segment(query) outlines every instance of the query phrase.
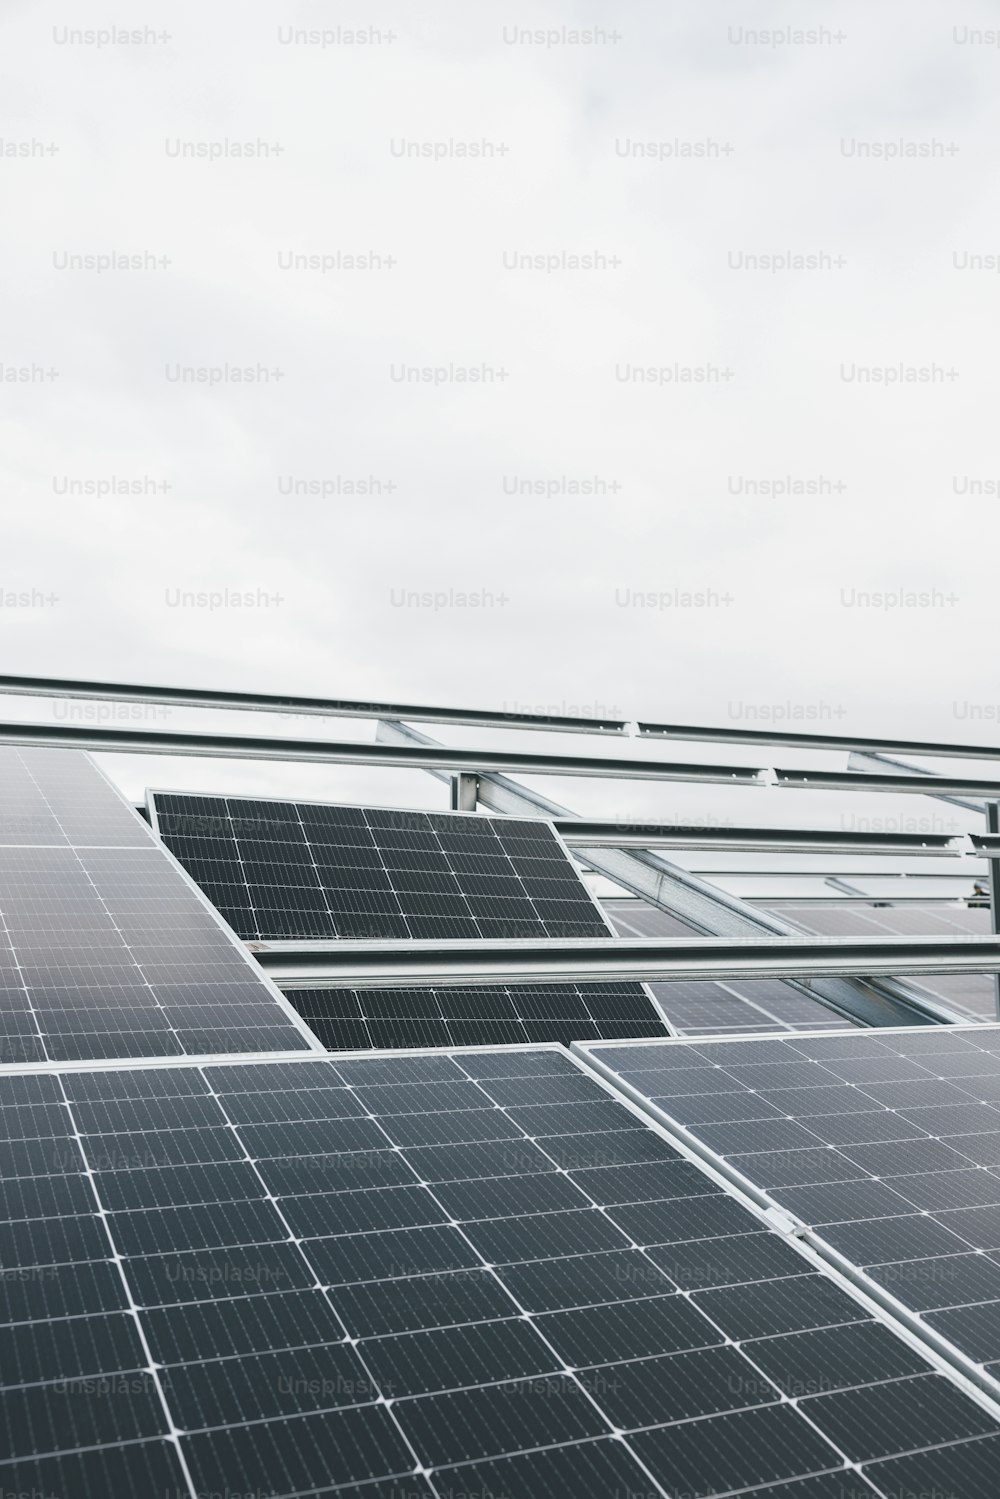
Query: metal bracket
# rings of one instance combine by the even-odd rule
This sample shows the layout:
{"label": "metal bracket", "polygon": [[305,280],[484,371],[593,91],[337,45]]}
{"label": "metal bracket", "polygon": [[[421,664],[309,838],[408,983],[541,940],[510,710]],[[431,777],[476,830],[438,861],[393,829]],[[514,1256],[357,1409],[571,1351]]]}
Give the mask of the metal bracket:
{"label": "metal bracket", "polygon": [[451,796],[450,805],[452,810],[459,811],[476,812],[478,804],[479,778],[473,773],[460,773],[450,777]]}

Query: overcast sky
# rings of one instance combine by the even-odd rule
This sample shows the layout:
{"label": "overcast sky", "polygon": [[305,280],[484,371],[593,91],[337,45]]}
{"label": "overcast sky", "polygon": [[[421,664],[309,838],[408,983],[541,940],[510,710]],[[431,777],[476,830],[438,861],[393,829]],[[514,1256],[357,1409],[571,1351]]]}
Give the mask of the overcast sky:
{"label": "overcast sky", "polygon": [[[117,7],[132,39],[97,37],[117,8],[3,0],[3,451],[5,507],[0,648],[4,671],[742,724],[784,711],[817,729],[989,741],[997,732],[996,632],[1000,86],[999,11],[989,3],[623,3],[270,4],[255,0]],[[322,794],[374,795],[372,774],[304,771],[295,785]],[[233,785],[246,773],[186,765],[132,779]],[[417,777],[380,776],[379,800],[403,800]],[[138,258],[139,268],[93,269],[106,256]],[[707,816],[718,803],[700,790],[687,808]]]}

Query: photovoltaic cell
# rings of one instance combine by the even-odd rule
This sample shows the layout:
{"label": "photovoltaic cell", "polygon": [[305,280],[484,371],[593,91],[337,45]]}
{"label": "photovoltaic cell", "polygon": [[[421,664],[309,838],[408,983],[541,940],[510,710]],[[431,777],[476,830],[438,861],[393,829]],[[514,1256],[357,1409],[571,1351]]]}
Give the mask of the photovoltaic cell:
{"label": "photovoltaic cell", "polygon": [[[535,820],[300,803],[254,801],[149,792],[150,815],[166,843],[241,937],[247,940],[370,938],[507,938],[608,935],[608,925],[548,822]],[[285,996],[329,1049],[522,1044],[670,1034],[643,984],[597,984],[371,990],[285,990]]]}
{"label": "photovoltaic cell", "polygon": [[304,1050],[309,1045],[275,991],[165,853],[158,841],[86,755],[75,750],[1,748],[0,754],[0,1057],[5,1062],[88,1060],[265,1050]]}
{"label": "photovoltaic cell", "polygon": [[[1000,1432],[994,1419],[778,1235],[556,1048],[70,1071],[0,1076],[0,1109],[10,1137],[38,1147],[4,1169],[3,1243],[20,1243],[26,1275],[0,1277],[4,1356],[0,1395],[3,1489],[102,1499],[111,1493],[333,1494],[364,1499],[573,1496],[747,1493],[814,1499],[865,1494],[865,1472],[924,1458],[941,1477],[962,1473],[962,1495],[986,1494]],[[160,1139],[162,1148],[147,1162],[144,1142]]]}
{"label": "photovoltaic cell", "polygon": [[850,1035],[595,1048],[593,1053],[669,1118],[682,1125],[782,1209],[808,1224],[816,1234],[994,1378],[1000,1375],[1000,1026],[855,1032]]}

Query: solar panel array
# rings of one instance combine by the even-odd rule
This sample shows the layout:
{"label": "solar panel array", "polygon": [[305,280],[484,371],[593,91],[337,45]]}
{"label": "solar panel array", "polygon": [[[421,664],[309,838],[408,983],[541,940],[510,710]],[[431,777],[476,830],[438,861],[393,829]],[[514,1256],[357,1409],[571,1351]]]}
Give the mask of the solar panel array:
{"label": "solar panel array", "polygon": [[[700,980],[657,983],[650,986],[676,1034],[686,1036],[754,1031],[850,1028],[852,1023],[780,980],[744,980],[721,983]],[[692,935],[689,927],[669,914],[640,901],[610,899],[604,905],[619,936],[667,937]]]}
{"label": "solar panel array", "polygon": [[1000,1395],[1000,1026],[963,1029],[939,1028],[760,1041],[597,1049],[596,1054],[665,1114],[682,1125],[786,1211],[811,1226],[818,1235],[995,1378]]}
{"label": "solar panel array", "polygon": [[765,1493],[771,1499],[852,1499],[894,1493],[913,1470],[963,1482],[962,1499],[993,1492],[1000,1423],[797,1251],[558,1050],[509,1051],[0,1075],[5,1193],[0,1311],[3,1322],[4,1491],[104,1499],[110,1494],[280,1496],[329,1493],[357,1499],[564,1498]]}
{"label": "solar panel array", "polygon": [[5,1062],[84,1060],[270,1050],[304,1050],[309,1044],[274,990],[164,851],[158,841],[86,755],[76,751],[0,748],[0,1058]]}
{"label": "solar panel array", "polygon": [[[666,1028],[641,984],[294,991],[294,1003],[334,1054],[303,1055],[313,1040],[152,834],[83,754],[12,750],[0,768],[0,981],[13,1050],[0,1063],[1,1496],[337,1496],[341,1499],[688,1499],[755,1494],[764,1499],[891,1499],[914,1492],[992,1499],[1000,1450],[1000,1404],[976,1397],[867,1306],[812,1253],[792,1242],[551,1041],[592,1043],[626,1078],[783,1205],[804,1218],[953,1344],[1000,1372],[1000,1031],[806,1035],[830,1015],[783,983],[657,985],[689,1025],[785,1026],[766,1041],[634,1044]],[[550,825],[528,820],[163,795],[150,799],[166,838],[244,940],[602,936],[609,929]]]}
{"label": "solar panel array", "polygon": [[[536,820],[150,793],[150,813],[164,840],[239,934],[248,939],[434,938],[608,936],[609,926],[549,823]],[[667,1035],[669,1030],[643,984],[597,983],[455,989],[416,988],[403,990],[288,989],[285,996],[329,1049],[498,1044]]]}

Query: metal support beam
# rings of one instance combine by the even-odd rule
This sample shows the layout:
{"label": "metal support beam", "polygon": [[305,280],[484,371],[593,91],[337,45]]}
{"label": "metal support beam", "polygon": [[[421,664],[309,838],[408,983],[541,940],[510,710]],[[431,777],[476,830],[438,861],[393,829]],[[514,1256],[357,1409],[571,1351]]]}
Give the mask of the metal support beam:
{"label": "metal support beam", "polygon": [[[1000,934],[1000,857],[990,859],[989,865],[990,883],[990,907],[992,931]],[[1000,804],[992,800],[986,807],[988,833],[996,839],[1000,832]],[[1000,1020],[1000,973],[995,978],[997,1015]]]}
{"label": "metal support beam", "polygon": [[477,773],[511,771],[522,773],[755,786],[764,786],[771,774],[779,787],[898,792],[937,796],[943,793],[969,794],[988,799],[1000,799],[1000,782],[957,777],[932,777],[933,791],[928,791],[926,776],[874,775],[781,769],[771,772],[758,768],[600,756],[576,756],[484,749],[425,748],[418,743],[404,743],[388,748],[383,741],[373,743],[131,729],[103,726],[12,722],[0,723],[0,745],[71,748],[94,752],[183,755],[243,759],[401,766]]}
{"label": "metal support beam", "polygon": [[624,735],[628,721],[602,715],[580,716],[551,713],[484,710],[434,707],[208,689],[3,675],[0,679],[0,693],[30,696],[156,704],[167,706],[274,712],[287,716],[353,717],[374,719],[389,718],[473,726]]}
{"label": "metal support beam", "polygon": [[446,941],[426,940],[363,942],[342,940],[327,944],[272,944],[253,955],[272,979],[289,987],[320,983],[324,987],[448,986],[644,980],[723,980],[825,976],[1000,973],[1000,937],[945,937],[826,938],[784,937],[768,941],[721,942],[716,939],[635,939],[619,938]]}
{"label": "metal support beam", "polygon": [[[560,712],[484,710],[213,689],[26,676],[0,674],[0,693],[20,695],[230,710],[254,710],[297,716],[347,717],[460,724],[465,726],[528,728],[546,731],[612,734],[625,734],[629,721],[597,711],[591,714],[565,714]],[[811,734],[773,729],[760,730],[713,726],[675,725],[642,721],[638,725],[640,737],[742,745],[770,745],[825,750],[848,750],[874,754],[885,752],[1000,761],[1000,747],[840,735]]]}
{"label": "metal support beam", "polygon": [[0,722],[0,745],[74,748],[95,752],[184,755],[241,759],[398,766],[477,773],[481,770],[508,770],[525,773],[713,783],[755,786],[763,785],[761,770],[719,765],[678,763],[602,756],[574,756],[513,751],[454,749],[436,745],[432,751],[417,744],[388,745],[377,743],[136,730],[113,727]]}
{"label": "metal support beam", "polygon": [[890,855],[956,857],[963,853],[960,838],[944,835],[844,832],[826,829],[806,830],[779,828],[679,825],[664,823],[627,823],[573,818],[556,820],[557,830],[569,846],[654,849],[721,849],[757,852]]}
{"label": "metal support beam", "polygon": [[[634,895],[680,919],[696,931],[706,935],[750,939],[765,934],[784,936],[802,935],[801,927],[768,911],[758,909],[651,852],[588,847],[577,850],[584,863]],[[966,1018],[897,979],[862,982],[854,979],[822,978],[803,984],[796,981],[794,986],[838,1013],[862,1025],[885,1026],[918,1023],[930,1013],[938,1024],[960,1023]],[[572,819],[570,810],[498,773],[479,775],[479,797],[481,804],[496,812],[517,816],[543,816],[557,820]],[[382,722],[376,734],[380,743],[433,745],[434,741],[420,731],[397,722]],[[443,779],[441,771],[430,771]]]}
{"label": "metal support beam", "polygon": [[918,774],[886,775],[816,770],[804,771],[776,768],[773,773],[778,787],[797,789],[869,791],[939,796],[942,792],[953,796],[992,799],[1000,799],[1000,781],[964,776],[935,776],[930,773],[934,791],[929,792],[926,775]]}
{"label": "metal support beam", "polygon": [[[839,869],[835,871],[840,878],[873,881],[899,881],[909,883],[920,881],[942,881],[968,883],[987,879],[985,874],[980,874],[979,869],[985,859],[976,854],[965,862],[962,870],[904,871],[893,871],[858,869]],[[771,879],[783,877],[799,879],[825,878],[829,872],[826,867],[818,869],[780,868],[724,868],[695,865],[690,871],[708,878],[741,879]],[[1000,854],[1000,843],[996,851]]]}
{"label": "metal support beam", "polygon": [[780,746],[814,750],[837,751],[847,750],[868,754],[896,753],[1000,761],[1000,747],[980,745],[902,740],[855,736],[800,733],[776,729],[756,730],[724,727],[673,725],[640,721],[637,726],[640,737],[671,740],[753,746]]}
{"label": "metal support beam", "polygon": [[856,895],[786,894],[746,895],[745,900],[772,910],[809,905],[823,905],[831,909],[853,906],[883,907],[928,906],[955,907],[956,896],[922,895],[900,895],[893,893]]}

